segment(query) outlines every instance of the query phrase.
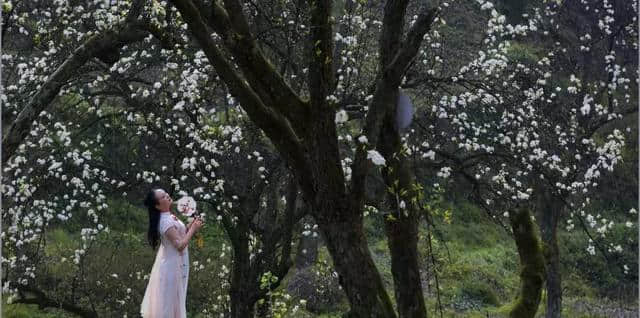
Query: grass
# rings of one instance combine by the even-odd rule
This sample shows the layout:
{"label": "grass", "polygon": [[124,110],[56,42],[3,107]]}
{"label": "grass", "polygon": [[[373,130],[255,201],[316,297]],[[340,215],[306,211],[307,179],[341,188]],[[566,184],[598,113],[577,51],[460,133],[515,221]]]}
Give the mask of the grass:
{"label": "grass", "polygon": [[[421,225],[421,236],[418,247],[424,274],[425,299],[430,316],[440,316],[435,287],[435,273],[438,277],[443,317],[507,317],[513,301],[516,297],[519,286],[519,263],[514,242],[507,231],[489,220],[483,212],[468,204],[450,205],[453,214],[450,223],[437,219],[437,232],[432,239],[432,247],[435,254],[435,269],[429,258],[429,248],[424,225]],[[630,283],[621,283],[607,266],[606,262],[585,252],[585,234],[578,232],[561,232],[559,234],[563,259],[563,283],[565,291],[563,314],[567,317],[583,317],[587,318],[606,317],[612,308],[633,308],[635,302],[612,303],[603,298],[603,293],[619,284],[634,285]],[[365,229],[368,235],[370,251],[393,300],[393,279],[390,267],[391,262],[385,237],[380,229],[379,215],[366,218]],[[2,317],[18,318],[27,317],[41,318],[72,317],[64,312],[38,309],[36,305],[7,304],[4,298],[2,309]],[[220,246],[225,240],[223,231],[216,226],[210,226],[203,234],[207,243],[203,250],[193,249],[193,258],[214,257]],[[62,230],[53,230],[48,237],[47,254],[58,255],[64,250],[70,252],[78,243],[74,236]],[[340,317],[349,308],[343,296],[337,303],[326,307],[327,312],[315,314],[304,311],[298,312],[294,317],[322,317],[327,318]],[[124,228],[121,234],[127,244],[121,244],[119,248],[144,246],[141,234],[136,240],[128,239],[129,233]],[[330,263],[332,259],[325,248],[319,248],[319,259]],[[625,229],[620,224],[614,233],[622,239],[633,229]],[[541,318],[544,314],[544,292],[537,316]],[[49,269],[63,275],[64,263]],[[624,257],[638,256],[629,251]],[[126,269],[120,274],[126,274]]]}
{"label": "grass", "polygon": [[71,315],[64,311],[55,310],[55,309],[40,310],[37,305],[15,304],[6,304],[6,297],[3,297],[2,306],[2,317],[5,318],[71,318],[76,316]]}

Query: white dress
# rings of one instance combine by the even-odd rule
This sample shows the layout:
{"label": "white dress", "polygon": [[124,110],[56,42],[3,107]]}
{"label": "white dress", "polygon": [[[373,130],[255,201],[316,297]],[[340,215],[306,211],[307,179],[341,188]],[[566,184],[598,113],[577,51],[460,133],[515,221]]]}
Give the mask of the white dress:
{"label": "white dress", "polygon": [[141,315],[145,318],[186,318],[186,297],[189,272],[188,249],[187,247],[180,253],[170,241],[166,235],[166,231],[170,228],[175,226],[178,232],[182,235],[186,235],[186,228],[183,223],[170,213],[161,213],[158,227],[161,239],[161,243],[155,259],[143,300],[141,306]]}

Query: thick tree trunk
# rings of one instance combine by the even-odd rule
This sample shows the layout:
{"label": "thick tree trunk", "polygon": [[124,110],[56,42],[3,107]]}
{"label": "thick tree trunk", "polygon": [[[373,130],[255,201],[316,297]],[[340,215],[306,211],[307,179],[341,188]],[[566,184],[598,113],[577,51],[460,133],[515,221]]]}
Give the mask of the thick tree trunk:
{"label": "thick tree trunk", "polygon": [[[337,271],[342,276],[342,284],[350,301],[354,315],[361,317],[396,317],[395,313],[369,251],[362,227],[363,194],[368,167],[364,148],[358,150],[354,162],[351,189],[347,191],[341,164],[335,122],[335,105],[328,100],[334,88],[333,58],[332,1],[316,1],[310,8],[310,43],[314,45],[308,47],[309,59],[308,102],[297,96],[258,48],[239,1],[229,0],[223,2],[224,8],[217,3],[211,6],[214,18],[205,22],[198,7],[188,0],[172,0],[218,74],[241,104],[253,122],[262,129],[294,172],[297,180],[312,207]],[[437,9],[422,11],[402,41],[395,41],[402,38],[405,11],[408,1],[391,2],[385,7],[384,30],[381,44],[387,59],[382,58],[380,82],[386,85],[377,87],[365,123],[365,134],[373,146],[377,145],[378,131],[381,120],[387,109],[383,106],[388,86],[396,91],[406,70],[417,54],[424,36],[437,16]],[[218,45],[225,45],[243,73],[239,72]],[[212,29],[222,36],[223,44],[217,43],[211,36]],[[347,204],[346,194],[353,197]]]}
{"label": "thick tree trunk", "polygon": [[[413,186],[414,178],[405,156],[400,154],[402,144],[398,130],[395,126],[395,107],[391,107],[394,111],[385,116],[379,142],[378,148],[387,161],[387,165],[383,171],[386,186],[393,191],[387,194],[393,218],[385,219],[385,228],[391,256],[395,296],[399,318],[427,317],[420,276],[417,247],[419,215],[415,200],[419,194]],[[397,91],[392,101],[397,100]]]}
{"label": "thick tree trunk", "polygon": [[[391,318],[396,317],[393,307],[369,250],[360,219],[355,217],[351,220],[327,220],[319,217],[318,221],[326,242],[327,247],[332,257],[334,266],[339,275],[340,282],[350,302],[351,308],[351,317],[366,318]],[[341,214],[347,216],[346,212]]]}
{"label": "thick tree trunk", "polygon": [[296,174],[298,184],[313,182],[307,187],[301,187],[325,241],[326,246],[332,258],[334,267],[339,276],[341,284],[350,302],[352,317],[372,318],[377,317],[392,318],[396,317],[392,304],[370,253],[363,228],[362,214],[363,204],[356,198],[347,195],[344,175],[342,170],[335,126],[335,114],[318,111],[306,137],[310,140],[307,152],[311,160],[312,176]]}
{"label": "thick tree trunk", "polygon": [[548,215],[548,220],[543,220],[543,223],[547,223],[548,228],[542,230],[542,237],[545,248],[546,283],[547,297],[546,318],[557,318],[561,317],[562,309],[562,289],[560,267],[560,258],[557,237],[557,214],[553,213],[552,215]]}
{"label": "thick tree trunk", "polygon": [[234,261],[232,273],[230,292],[231,310],[231,318],[246,318],[254,316],[254,312],[255,300],[251,292],[260,287],[256,284],[246,284],[249,282],[253,282],[254,279],[247,277],[248,272],[244,272],[243,270],[245,266],[237,263],[240,263]]}
{"label": "thick tree trunk", "polygon": [[557,231],[558,221],[563,208],[563,204],[551,194],[543,190],[538,192],[539,194],[538,202],[539,216],[539,223],[545,261],[546,273],[546,286],[547,296],[546,311],[545,318],[557,318],[561,317],[562,309],[562,290],[561,281],[559,252],[557,238]]}
{"label": "thick tree trunk", "polygon": [[385,222],[389,248],[391,255],[392,269],[395,295],[399,317],[418,317],[423,318],[427,316],[423,295],[419,270],[417,244],[418,220],[413,217],[405,217],[390,221]]}
{"label": "thick tree trunk", "polygon": [[231,318],[245,318],[254,316],[254,312],[255,298],[252,293],[256,291],[259,287],[257,279],[253,274],[251,270],[249,256],[249,239],[247,233],[246,225],[239,223],[234,236],[230,236],[232,240],[233,254],[233,262],[231,268],[230,294],[231,308]]}
{"label": "thick tree trunk", "polygon": [[515,318],[531,318],[535,317],[541,298],[542,287],[545,275],[544,258],[537,233],[529,211],[525,208],[518,211],[512,211],[509,217],[515,240],[519,256],[521,268],[520,276],[521,282],[521,288],[520,293],[510,312],[510,317]]}
{"label": "thick tree trunk", "polygon": [[250,304],[248,298],[242,298],[238,293],[235,298],[232,293],[231,300],[231,316],[229,317],[236,318],[247,318],[254,317],[254,304]]}

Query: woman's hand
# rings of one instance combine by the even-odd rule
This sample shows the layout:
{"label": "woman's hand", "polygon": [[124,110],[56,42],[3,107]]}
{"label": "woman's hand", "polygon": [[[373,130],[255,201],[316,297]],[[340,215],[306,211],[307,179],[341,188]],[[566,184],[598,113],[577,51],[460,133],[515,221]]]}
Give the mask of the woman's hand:
{"label": "woman's hand", "polygon": [[192,229],[195,233],[196,232],[203,226],[203,221],[198,217],[196,217],[193,222],[191,222],[189,226],[190,230]]}

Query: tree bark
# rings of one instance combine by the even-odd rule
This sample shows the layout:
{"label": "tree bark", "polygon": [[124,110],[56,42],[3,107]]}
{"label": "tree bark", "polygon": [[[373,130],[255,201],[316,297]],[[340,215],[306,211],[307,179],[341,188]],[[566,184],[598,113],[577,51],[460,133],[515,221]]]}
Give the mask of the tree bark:
{"label": "tree bark", "polygon": [[[382,128],[378,148],[387,161],[387,165],[383,170],[383,174],[387,188],[392,190],[388,194],[388,201],[391,208],[391,218],[385,218],[385,227],[391,258],[395,296],[399,317],[406,318],[423,318],[427,316],[420,276],[417,247],[419,215],[417,198],[419,194],[414,187],[414,177],[405,156],[400,153],[402,145],[399,132],[395,124],[395,105],[390,109],[394,109],[385,116]],[[392,102],[397,100],[397,88],[391,98]]]}
{"label": "tree bark", "polygon": [[549,192],[542,189],[539,193],[538,203],[539,215],[539,223],[545,261],[546,273],[546,288],[547,294],[546,311],[545,318],[557,318],[561,317],[562,309],[562,290],[559,253],[557,238],[557,229],[559,217],[562,212],[563,204]]}
{"label": "tree bark", "polygon": [[229,317],[236,318],[247,318],[254,317],[254,303],[250,303],[251,301],[239,295],[235,297],[231,296],[231,316]]}
{"label": "tree bark", "polygon": [[373,317],[388,318],[396,317],[394,310],[381,278],[371,256],[360,220],[327,220],[323,218],[319,220],[325,239],[327,247],[332,257],[334,266],[339,275],[340,282],[350,302],[351,308],[350,317],[367,318]]}
{"label": "tree bark", "polygon": [[520,279],[521,289],[519,295],[510,312],[510,317],[515,318],[531,318],[535,317],[541,298],[541,293],[545,275],[544,258],[537,233],[529,211],[525,208],[518,211],[512,211],[509,217],[519,256],[521,266]]}
{"label": "tree bark", "polygon": [[427,317],[422,288],[419,269],[417,244],[418,240],[417,236],[418,232],[418,220],[414,217],[405,217],[399,219],[386,221],[385,226],[391,257],[395,296],[399,317],[418,317],[422,318]]}
{"label": "tree bark", "polygon": [[325,241],[326,246],[332,258],[334,267],[339,276],[341,284],[349,300],[353,317],[369,318],[376,317],[394,318],[396,315],[391,302],[369,250],[363,227],[362,215],[363,203],[347,193],[343,171],[340,162],[340,157],[335,124],[335,115],[319,109],[314,109],[315,118],[310,124],[305,139],[310,141],[305,150],[311,160],[312,174],[308,176],[297,174],[298,183],[302,185],[303,179],[312,183],[307,187],[302,187],[306,202],[311,206],[311,210]]}
{"label": "tree bark", "polygon": [[253,277],[250,265],[248,245],[249,244],[248,231],[248,227],[238,224],[236,228],[234,237],[232,237],[233,257],[233,262],[231,268],[230,290],[231,310],[231,318],[245,318],[254,316],[254,306],[255,302],[254,298],[251,294],[258,286],[257,277]]}
{"label": "tree bark", "polygon": [[547,295],[547,305],[546,318],[557,318],[561,317],[562,309],[562,289],[560,267],[560,258],[557,237],[557,227],[558,217],[557,213],[544,213],[546,214],[542,221],[545,227],[542,231],[542,238],[545,248],[546,283]]}

